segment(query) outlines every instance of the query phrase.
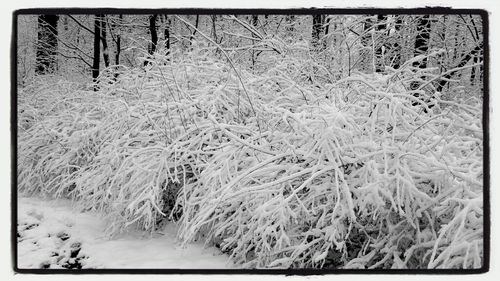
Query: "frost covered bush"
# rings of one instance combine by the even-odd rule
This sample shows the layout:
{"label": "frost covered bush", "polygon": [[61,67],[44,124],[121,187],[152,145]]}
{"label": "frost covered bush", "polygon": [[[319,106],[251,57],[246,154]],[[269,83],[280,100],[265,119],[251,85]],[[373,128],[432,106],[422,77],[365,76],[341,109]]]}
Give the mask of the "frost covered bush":
{"label": "frost covered bush", "polygon": [[174,53],[167,58],[158,52],[145,69],[122,69],[117,77],[112,70],[102,74],[98,92],[68,84],[40,85],[24,89],[19,94],[19,187],[21,191],[71,197],[85,209],[99,210],[110,219],[110,233],[117,233],[131,226],[153,231],[161,221],[169,217],[180,223],[179,238],[185,243],[200,239],[217,245],[238,263],[250,268],[476,268],[481,266],[483,255],[483,187],[481,101],[472,99],[466,104],[459,104],[436,95],[431,109],[409,90],[410,83],[417,82],[423,86],[417,90],[421,98],[432,89],[433,70],[412,69],[410,62],[385,74],[364,75],[359,73],[332,83],[319,65],[311,67],[310,62],[284,54],[269,62],[269,67],[251,72],[236,67],[226,58],[214,58],[209,51],[201,48],[186,55]]}

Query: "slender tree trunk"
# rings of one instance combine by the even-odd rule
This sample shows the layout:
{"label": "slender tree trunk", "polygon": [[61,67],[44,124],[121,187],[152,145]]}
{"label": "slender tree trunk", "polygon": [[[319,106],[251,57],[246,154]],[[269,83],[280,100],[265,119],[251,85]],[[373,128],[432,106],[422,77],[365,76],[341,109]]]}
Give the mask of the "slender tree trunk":
{"label": "slender tree trunk", "polygon": [[[93,62],[92,77],[94,82],[97,82],[97,79],[99,75],[100,57],[100,15],[95,15],[94,26],[94,51]],[[98,90],[97,85],[94,87],[94,91]]]}
{"label": "slender tree trunk", "polygon": [[[476,74],[476,67],[472,67],[474,68],[471,68],[470,81],[471,85],[473,85],[475,84]],[[473,63],[475,64],[479,62],[479,55],[475,55],[473,59]]]}
{"label": "slender tree trunk", "polygon": [[152,56],[156,50],[157,45],[158,41],[158,37],[156,27],[157,14],[150,16],[150,29],[152,41],[152,44],[150,53]]}
{"label": "slender tree trunk", "polygon": [[36,56],[36,66],[35,70],[36,74],[44,74],[53,73],[57,70],[57,66],[58,32],[57,28],[59,16],[55,15],[42,15],[38,17],[38,36]]}
{"label": "slender tree trunk", "polygon": [[164,31],[164,38],[166,42],[167,56],[170,52],[171,45],[170,40],[170,35],[171,23],[171,19],[169,19],[167,15],[164,15],[166,23],[166,25]]}
{"label": "slender tree trunk", "polygon": [[[156,49],[158,41],[158,37],[157,33],[156,26],[157,15],[156,14],[149,16],[149,31],[151,35],[151,43],[149,49],[148,47],[148,52],[150,56],[151,58],[156,50]],[[148,63],[148,60],[144,61],[144,65],[145,67]]]}
{"label": "slender tree trunk", "polygon": [[[258,23],[258,15],[252,15],[251,19],[252,25],[255,29],[257,29]],[[256,49],[252,48],[252,69],[254,69],[255,68],[256,56],[255,50]],[[255,38],[255,34],[253,32],[252,34],[252,38]],[[252,40],[252,44],[255,44],[255,40]]]}
{"label": "slender tree trunk", "polygon": [[[121,37],[120,32],[117,32],[116,40],[116,44],[115,61],[115,65],[119,65],[120,64],[120,60],[121,44]],[[120,20],[122,20],[124,15],[120,14],[119,17]]]}
{"label": "slender tree trunk", "polygon": [[101,41],[103,49],[102,48],[103,59],[105,66],[105,67],[109,67],[110,63],[108,47],[107,42],[107,35],[106,30],[107,32],[106,21],[106,15],[100,15],[101,21]]}
{"label": "slender tree trunk", "polygon": [[322,15],[318,15],[313,15],[312,31],[311,36],[312,34],[312,43],[311,41],[314,50],[317,51],[319,50],[319,41],[322,34]]}
{"label": "slender tree trunk", "polygon": [[215,15],[211,15],[212,25],[212,37],[214,38],[214,42],[218,42],[218,40],[216,30],[216,24],[217,16]]}
{"label": "slender tree trunk", "polygon": [[[417,32],[414,51],[415,56],[421,55],[427,53],[429,47],[430,29],[430,24],[429,15],[424,15],[418,20],[417,27]],[[424,60],[414,62],[412,66],[417,67],[424,69],[427,67],[427,58],[422,59]],[[421,84],[417,81],[413,81],[410,85],[410,90],[417,90]],[[429,103],[430,100],[426,99],[428,98],[421,97],[419,93],[413,93],[413,96],[420,99],[422,102]],[[419,106],[421,103],[415,101],[411,104],[414,106]],[[424,106],[424,112],[427,112],[425,108]],[[433,107],[430,104],[429,107]]]}
{"label": "slender tree trunk", "polygon": [[[439,35],[440,45],[439,47],[445,50],[445,54],[441,55],[439,55],[439,59],[444,62],[445,58],[446,57],[447,57],[448,52],[448,48],[446,40],[448,39],[447,36],[447,28],[448,30],[447,23],[448,15],[443,15],[442,18],[442,27],[439,31]],[[445,71],[445,67],[444,63],[440,63],[439,65],[440,71],[441,72]]]}
{"label": "slender tree trunk", "polygon": [[322,15],[324,16],[323,19],[323,23],[325,24],[324,31],[324,36],[327,36],[329,33],[329,27],[331,19],[331,18],[326,15]]}
{"label": "slender tree trunk", "polygon": [[[120,63],[121,43],[121,38],[120,31],[117,29],[115,24],[112,24],[110,28],[111,32],[115,32],[116,30],[116,37],[114,41],[115,43],[115,65],[119,65]],[[117,70],[114,74],[114,80],[116,81],[119,75],[119,73]],[[123,18],[123,15],[121,14],[119,15],[120,23]]]}
{"label": "slender tree trunk", "polygon": [[[430,24],[429,15],[424,15],[418,20],[417,27],[417,32],[416,39],[414,47],[414,56],[421,55],[427,53],[428,49],[428,45],[430,36]],[[427,58],[422,59],[424,60],[414,62],[412,66],[423,69],[427,67]],[[410,84],[411,90],[415,90],[420,86],[420,82],[415,81]],[[417,97],[420,96],[417,94],[413,94]]]}
{"label": "slender tree trunk", "polygon": [[382,72],[385,70],[384,53],[383,55],[384,42],[386,39],[386,26],[387,16],[385,15],[378,15],[377,18],[377,28],[376,26],[377,34],[377,39],[379,40],[376,40],[378,45],[375,52],[376,67],[375,71],[378,72]]}
{"label": "slender tree trunk", "polygon": [[[414,54],[416,56],[427,53],[429,47],[430,31],[430,26],[431,22],[428,15],[424,15],[424,16],[420,18],[417,24],[417,34],[415,43]],[[414,62],[412,65],[421,68],[427,68],[427,57],[420,62]]]}
{"label": "slender tree trunk", "polygon": [[455,32],[453,40],[453,44],[452,44],[454,49],[453,52],[453,56],[452,58],[454,62],[457,57],[458,57],[458,51],[460,30],[458,26],[455,27]]}
{"label": "slender tree trunk", "polygon": [[196,15],[195,24],[195,28],[193,32],[190,37],[190,44],[191,46],[193,41],[198,28],[199,22],[199,15]]}
{"label": "slender tree trunk", "polygon": [[327,36],[329,32],[329,28],[330,22],[331,19],[326,15],[322,15],[322,29],[324,32],[322,40],[323,48],[324,49],[326,49],[327,45]]}
{"label": "slender tree trunk", "polygon": [[[477,56],[482,56],[482,51],[483,45],[482,40],[479,45],[465,55],[460,59],[459,63],[454,66],[454,68],[460,68],[464,66],[473,58]],[[447,85],[449,80],[456,72],[452,72],[443,76],[444,79],[440,80],[436,88],[437,92],[441,92],[445,85]]]}

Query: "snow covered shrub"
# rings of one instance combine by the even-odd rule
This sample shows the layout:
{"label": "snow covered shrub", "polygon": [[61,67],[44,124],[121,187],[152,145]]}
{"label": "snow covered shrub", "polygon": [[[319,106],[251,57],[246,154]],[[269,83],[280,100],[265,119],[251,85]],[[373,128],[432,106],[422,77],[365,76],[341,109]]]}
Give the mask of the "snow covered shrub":
{"label": "snow covered shrub", "polygon": [[[168,58],[158,51],[145,69],[122,69],[117,76],[112,72],[102,74],[98,91],[74,90],[70,86],[58,85],[21,92],[19,146],[19,188],[23,191],[70,197],[80,202],[83,209],[96,209],[108,215],[110,233],[117,233],[133,226],[152,231],[168,217],[180,223],[179,238],[185,243],[199,239],[216,244],[231,255],[232,259],[246,267],[287,268],[475,268],[481,266],[483,253],[482,154],[481,101],[472,99],[463,105],[435,96],[432,109],[409,91],[411,83],[420,82],[419,95],[425,96],[435,76],[434,69],[414,69],[409,61],[398,70],[389,70],[387,74],[364,75],[359,73],[335,82],[320,64],[311,63],[306,56],[291,56],[294,45],[280,48],[285,51],[269,60],[267,66],[250,72],[234,65],[230,57],[214,58],[210,49],[199,48],[188,54],[171,53]],[[305,52],[298,46],[296,52]]]}
{"label": "snow covered shrub", "polygon": [[[185,207],[180,237],[188,241],[202,237],[214,241],[230,253],[234,260],[249,267],[426,268],[478,267],[482,262],[482,164],[480,104],[463,105],[437,99],[438,107],[423,114],[423,104],[407,90],[414,80],[424,83],[423,75],[432,76],[432,69],[415,72],[408,65],[388,75],[354,76],[338,82],[326,93],[289,84],[289,92],[269,91],[274,86],[281,88],[280,81],[292,81],[279,68],[273,69],[261,80],[248,79],[253,87],[269,90],[268,95],[252,96],[267,102],[256,106],[264,132],[254,129],[250,131],[234,126],[230,128],[214,117],[214,123],[226,137],[217,155],[210,159],[195,185],[185,186],[179,199]],[[416,100],[422,107],[414,106]]]}
{"label": "snow covered shrub", "polygon": [[82,115],[84,111],[90,111],[94,109],[92,104],[84,102],[85,96],[65,95],[75,88],[75,84],[60,82],[52,85],[37,84],[33,87],[25,89],[19,93],[19,116],[18,121],[19,161],[18,165],[19,171],[19,186],[21,190],[29,192],[37,192],[41,191],[50,193],[69,188],[68,182],[74,170],[83,163],[91,160],[95,147],[91,140],[82,136],[76,137],[77,133],[92,127],[92,122],[85,122],[86,115]]}

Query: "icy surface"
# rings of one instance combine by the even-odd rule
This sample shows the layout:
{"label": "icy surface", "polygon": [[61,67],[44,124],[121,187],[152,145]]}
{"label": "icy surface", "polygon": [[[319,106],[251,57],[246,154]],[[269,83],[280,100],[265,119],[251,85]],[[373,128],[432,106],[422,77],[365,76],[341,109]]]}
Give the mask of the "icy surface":
{"label": "icy surface", "polygon": [[127,233],[110,239],[103,233],[107,223],[95,213],[79,213],[72,208],[70,200],[49,200],[37,198],[19,197],[18,202],[18,268],[68,268],[72,269],[89,268],[162,268],[202,269],[225,268],[233,267],[227,256],[222,254],[215,248],[207,248],[200,244],[193,244],[183,248],[175,239],[176,228],[173,224],[167,225],[162,231],[151,236],[138,233]]}

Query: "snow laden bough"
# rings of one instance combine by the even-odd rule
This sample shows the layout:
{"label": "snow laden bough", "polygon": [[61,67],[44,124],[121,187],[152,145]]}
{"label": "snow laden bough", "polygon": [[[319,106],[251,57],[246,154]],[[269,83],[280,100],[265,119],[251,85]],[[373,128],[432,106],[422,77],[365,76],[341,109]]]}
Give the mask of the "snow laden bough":
{"label": "snow laden bough", "polygon": [[414,106],[418,100],[408,89],[411,82],[418,81],[423,85],[437,76],[432,71],[412,68],[410,62],[386,74],[356,75],[319,87],[303,76],[305,62],[291,56],[270,60],[266,71],[254,73],[234,69],[223,59],[216,59],[201,52],[193,52],[183,56],[173,53],[168,59],[157,52],[146,69],[123,69],[117,77],[113,71],[102,73],[98,91],[75,89],[75,85],[63,82],[48,86],[37,85],[19,92],[19,189],[23,192],[73,198],[85,210],[99,210],[109,219],[109,234],[118,233],[132,227],[154,232],[168,217],[180,225],[178,237],[184,244],[198,239],[217,245],[236,262],[247,268],[479,268],[483,261],[483,210],[481,100],[470,99],[464,104],[435,97],[433,109]]}

